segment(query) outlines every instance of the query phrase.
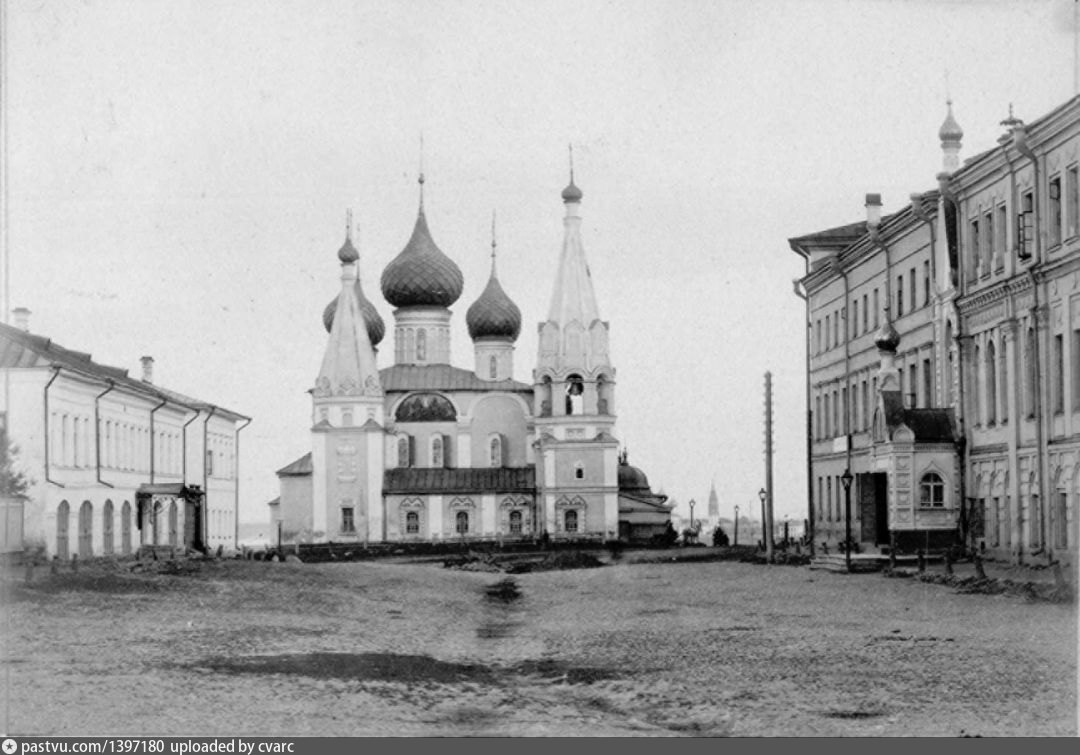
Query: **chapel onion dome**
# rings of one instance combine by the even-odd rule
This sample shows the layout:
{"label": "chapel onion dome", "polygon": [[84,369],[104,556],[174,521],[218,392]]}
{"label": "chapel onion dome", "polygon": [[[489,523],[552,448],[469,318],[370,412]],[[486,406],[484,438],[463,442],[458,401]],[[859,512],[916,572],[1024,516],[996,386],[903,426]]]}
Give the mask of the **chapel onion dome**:
{"label": "chapel onion dome", "polygon": [[962,138],[964,132],[954,117],[951,106],[951,100],[947,104],[948,110],[946,119],[942,124],[939,130],[939,137],[942,142],[954,141],[959,142]]}
{"label": "chapel onion dome", "polygon": [[[377,346],[385,336],[385,325],[383,320],[373,304],[365,297],[359,279],[354,284],[357,301],[367,329],[370,342],[373,347]],[[336,297],[328,303],[323,312],[323,324],[329,334],[333,324],[338,298]]]}
{"label": "chapel onion dome", "polygon": [[466,321],[470,338],[474,340],[481,338],[501,338],[513,341],[519,336],[522,324],[522,318],[520,310],[504,291],[493,271],[485,288],[481,295],[469,308],[466,315]]}
{"label": "chapel onion dome", "polygon": [[874,342],[877,348],[881,351],[891,353],[895,353],[900,342],[901,338],[890,320],[887,317],[885,321],[874,336]]}
{"label": "chapel onion dome", "polygon": [[561,194],[564,203],[579,202],[583,199],[583,193],[581,189],[575,185],[572,176],[571,181],[564,189]]}
{"label": "chapel onion dome", "polygon": [[620,492],[629,493],[636,493],[651,494],[651,490],[647,477],[643,471],[636,467],[629,465],[627,461],[623,457],[618,467],[618,488]]}
{"label": "chapel onion dome", "polygon": [[437,247],[430,235],[422,203],[412,235],[405,247],[384,269],[381,279],[381,289],[385,300],[395,307],[429,306],[450,307],[460,296],[463,289],[463,276],[459,267]]}
{"label": "chapel onion dome", "polygon": [[347,237],[343,245],[338,252],[338,259],[344,264],[351,264],[356,263],[359,259],[359,254],[352,242],[350,237]]}

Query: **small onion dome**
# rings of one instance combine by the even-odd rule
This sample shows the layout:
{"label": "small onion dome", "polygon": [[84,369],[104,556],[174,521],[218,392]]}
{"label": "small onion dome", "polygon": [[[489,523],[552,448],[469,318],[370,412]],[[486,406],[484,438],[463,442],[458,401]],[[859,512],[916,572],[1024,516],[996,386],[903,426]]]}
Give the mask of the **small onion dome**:
{"label": "small onion dome", "polygon": [[[374,306],[364,295],[359,279],[354,284],[357,299],[368,333],[372,347],[377,346],[385,336],[385,323]],[[333,324],[338,298],[336,297],[328,303],[323,312],[323,323],[326,330],[330,332]]]}
{"label": "small onion dome", "polygon": [[448,307],[460,297],[463,287],[463,276],[459,267],[437,247],[430,234],[422,206],[412,234],[403,250],[384,269],[381,279],[381,288],[384,298],[394,307],[425,306]]}
{"label": "small onion dome", "polygon": [[895,353],[901,340],[900,336],[889,319],[886,319],[884,323],[877,332],[874,337],[874,342],[878,349],[885,352]]}
{"label": "small onion dome", "polygon": [[620,492],[652,494],[647,477],[643,471],[636,467],[630,465],[623,460],[618,467],[618,487]]}
{"label": "small onion dome", "polygon": [[518,306],[507,296],[493,271],[485,288],[481,295],[469,308],[466,315],[466,321],[470,337],[474,340],[481,338],[504,338],[514,341],[521,332],[522,317]]}
{"label": "small onion dome", "polygon": [[564,203],[576,202],[580,202],[583,196],[583,193],[579,187],[577,187],[571,178],[570,182],[564,189],[561,194]]}
{"label": "small onion dome", "polygon": [[351,238],[347,237],[343,245],[338,252],[338,259],[344,264],[349,264],[357,262],[359,259],[359,254],[358,252],[352,243]]}
{"label": "small onion dome", "polygon": [[946,119],[942,124],[939,130],[939,137],[942,142],[953,141],[960,141],[963,136],[963,131],[955,119],[952,111],[951,100],[948,104],[948,110]]}

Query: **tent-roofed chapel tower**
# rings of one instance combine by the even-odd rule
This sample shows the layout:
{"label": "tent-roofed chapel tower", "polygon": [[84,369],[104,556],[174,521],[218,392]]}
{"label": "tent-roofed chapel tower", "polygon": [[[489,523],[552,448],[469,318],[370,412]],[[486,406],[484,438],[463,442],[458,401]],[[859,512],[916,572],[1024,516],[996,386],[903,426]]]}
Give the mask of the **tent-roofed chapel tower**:
{"label": "tent-roofed chapel tower", "polygon": [[572,166],[569,185],[561,192],[565,208],[563,244],[547,320],[539,325],[539,351],[534,377],[534,388],[538,494],[546,529],[554,535],[587,532],[614,539],[618,534],[618,443],[613,436],[615,421],[614,401],[615,373],[608,355],[609,322],[601,321],[581,235],[581,190],[575,185]]}
{"label": "tent-roofed chapel tower", "polygon": [[327,347],[312,395],[313,399],[312,455],[312,489],[314,505],[311,522],[313,533],[342,532],[334,536],[366,541],[383,539],[380,501],[382,496],[384,397],[371,338],[372,322],[367,318],[358,294],[358,254],[348,234],[339,254],[342,288],[335,304]]}

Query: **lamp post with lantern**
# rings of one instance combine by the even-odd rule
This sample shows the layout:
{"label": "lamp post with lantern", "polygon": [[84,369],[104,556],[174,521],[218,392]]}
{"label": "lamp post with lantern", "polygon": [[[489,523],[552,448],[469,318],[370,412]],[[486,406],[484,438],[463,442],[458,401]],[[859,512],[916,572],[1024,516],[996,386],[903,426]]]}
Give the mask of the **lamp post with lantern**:
{"label": "lamp post with lantern", "polygon": [[739,506],[736,504],[734,507],[734,530],[733,545],[738,546],[738,536],[739,514]]}
{"label": "lamp post with lantern", "polygon": [[854,478],[849,468],[846,468],[841,478],[845,494],[845,563],[847,572],[851,573],[851,551],[852,547],[851,536],[851,486]]}

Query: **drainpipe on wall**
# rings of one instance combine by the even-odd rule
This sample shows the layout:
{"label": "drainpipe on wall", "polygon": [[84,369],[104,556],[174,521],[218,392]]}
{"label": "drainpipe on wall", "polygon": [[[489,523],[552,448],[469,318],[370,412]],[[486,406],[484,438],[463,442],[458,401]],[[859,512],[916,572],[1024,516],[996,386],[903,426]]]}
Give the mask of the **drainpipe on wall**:
{"label": "drainpipe on wall", "polygon": [[49,409],[49,389],[53,383],[59,376],[61,369],[60,365],[53,365],[54,373],[44,388],[44,458],[45,476],[46,482],[61,488],[66,486],[50,478],[50,440],[49,433],[50,425],[49,420],[50,416]]}
{"label": "drainpipe on wall", "polygon": [[211,405],[209,411],[204,420],[202,455],[203,483],[203,509],[202,534],[204,547],[209,551],[208,533],[209,527],[209,492],[208,488],[209,472],[207,463],[208,453],[208,423],[211,418],[216,412],[216,407]]}
{"label": "drainpipe on wall", "polygon": [[150,414],[150,441],[149,445],[150,459],[150,484],[154,484],[155,480],[155,432],[154,413],[168,403],[168,399],[162,399],[161,403],[151,409]]}
{"label": "drainpipe on wall", "polygon": [[252,422],[252,418],[245,418],[245,422],[235,430],[235,462],[234,466],[235,482],[234,491],[235,495],[234,538],[234,549],[239,547],[239,517],[240,485],[239,481],[240,477],[239,473],[240,463],[240,432],[244,429]]}
{"label": "drainpipe on wall", "polygon": [[115,389],[115,383],[112,379],[107,381],[108,386],[105,391],[95,397],[94,411],[95,425],[95,442],[96,474],[97,482],[100,484],[113,489],[114,485],[105,481],[101,477],[101,447],[100,414],[99,405],[100,399]]}
{"label": "drainpipe on wall", "polygon": [[188,426],[197,419],[202,410],[195,409],[195,413],[182,427],[182,483],[185,487],[187,484],[187,453],[186,455],[187,448],[186,431]]}
{"label": "drainpipe on wall", "polygon": [[[1035,337],[1033,345],[1034,383],[1034,407],[1036,414],[1036,440],[1039,464],[1038,485],[1040,512],[1040,550],[1051,560],[1052,554],[1049,543],[1048,519],[1049,503],[1045,492],[1049,471],[1047,439],[1052,427],[1052,420],[1042,400],[1042,392],[1049,393],[1048,387],[1042,383],[1049,378],[1049,371],[1042,375],[1040,356],[1039,280],[1037,272],[1043,265],[1043,219],[1040,210],[1040,171],[1037,157],[1028,144],[1025,126],[1021,123],[1012,130],[1013,144],[1019,153],[1031,161],[1033,169],[1033,211],[1038,222],[1035,243],[1034,262],[1028,269],[1033,289],[1033,305],[1031,313],[1035,331]],[[1047,327],[1046,337],[1051,337]]]}
{"label": "drainpipe on wall", "polygon": [[[806,535],[809,542],[809,553],[812,559],[815,554],[815,519],[813,475],[812,451],[813,437],[812,433],[813,421],[812,400],[810,380],[811,321],[809,295],[802,283],[796,279],[793,283],[795,294],[804,300],[806,309],[806,349],[805,353],[806,395],[807,410],[806,415],[806,463],[807,481],[808,525]],[[809,257],[805,256],[806,274],[809,274]]]}

